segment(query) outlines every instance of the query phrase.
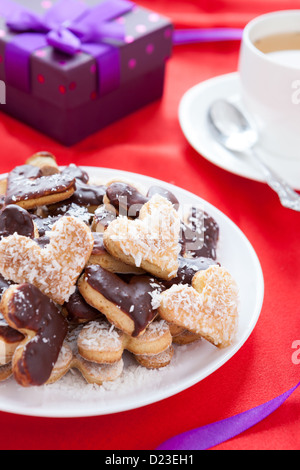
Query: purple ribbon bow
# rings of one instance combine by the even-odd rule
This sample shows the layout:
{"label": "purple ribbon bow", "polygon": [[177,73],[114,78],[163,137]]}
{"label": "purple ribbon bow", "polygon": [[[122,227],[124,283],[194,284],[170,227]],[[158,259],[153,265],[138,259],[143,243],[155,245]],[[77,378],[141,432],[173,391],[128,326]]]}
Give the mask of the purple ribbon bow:
{"label": "purple ribbon bow", "polygon": [[6,47],[5,61],[6,79],[8,83],[26,92],[30,92],[30,57],[33,52],[49,45],[66,54],[73,55],[80,51],[88,54],[95,58],[98,66],[99,92],[105,94],[119,87],[120,83],[120,62],[119,49],[106,41],[109,40],[120,41],[125,39],[124,25],[111,21],[133,10],[134,4],[127,0],[107,0],[92,8],[76,0],[60,0],[42,16],[10,0],[1,0],[0,9],[0,15],[4,17],[8,26],[12,32],[16,33]]}

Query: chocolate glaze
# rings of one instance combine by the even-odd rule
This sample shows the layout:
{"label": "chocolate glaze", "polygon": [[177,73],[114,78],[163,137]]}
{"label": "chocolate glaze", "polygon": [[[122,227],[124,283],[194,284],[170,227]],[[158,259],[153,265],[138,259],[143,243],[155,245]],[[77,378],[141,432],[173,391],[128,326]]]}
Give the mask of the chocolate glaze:
{"label": "chocolate glaze", "polygon": [[176,210],[178,210],[180,205],[179,201],[178,200],[174,194],[168,190],[162,187],[158,186],[151,186],[147,194],[147,196],[149,199],[156,194],[159,194],[164,197],[171,202],[174,206]]}
{"label": "chocolate glaze", "polygon": [[[6,343],[10,344],[17,343],[21,342],[24,338],[25,337],[21,333],[7,325],[2,325],[0,322],[0,340],[2,340]],[[1,319],[1,313],[0,315],[0,321]]]}
{"label": "chocolate glaze", "polygon": [[182,228],[181,232],[182,236],[180,242],[182,246],[181,254],[186,254],[193,257],[204,257],[216,260],[217,256],[217,252],[216,252],[219,239],[219,227],[215,220],[205,212],[197,208],[192,208],[188,218],[187,224],[182,224]]}
{"label": "chocolate glaze", "polygon": [[78,287],[73,295],[72,295],[67,303],[65,303],[64,307],[67,312],[67,319],[73,323],[77,323],[91,321],[97,318],[102,315],[95,309],[86,303],[84,299],[80,293]]}
{"label": "chocolate glaze", "polygon": [[107,251],[104,244],[103,238],[103,234],[98,232],[92,232],[92,235],[94,239],[94,244],[93,248],[92,255],[97,255],[107,253]]}
{"label": "chocolate glaze", "polygon": [[50,245],[50,238],[48,236],[44,235],[40,237],[35,239],[34,241],[42,248],[45,248],[49,243]]}
{"label": "chocolate glaze", "polygon": [[104,204],[95,211],[94,216],[94,220],[95,224],[99,224],[102,228],[104,231],[112,221],[116,219],[117,215],[118,214],[114,213],[106,208]]}
{"label": "chocolate glaze", "polygon": [[[157,282],[164,286],[168,288],[175,284],[191,284],[194,276],[197,272],[208,269],[210,266],[219,264],[215,260],[208,258],[203,257],[193,258],[186,258],[180,255],[178,258],[179,264],[177,276],[169,281],[162,281],[157,279],[156,283]],[[93,232],[92,234],[94,238],[94,246],[93,250],[92,255],[97,255],[107,253],[103,240],[103,234],[101,233]],[[119,277],[129,283],[133,276],[132,274],[125,275],[123,274],[118,274]]]}
{"label": "chocolate glaze", "polygon": [[[56,222],[63,216],[71,216],[79,218],[88,225],[88,222],[92,220],[92,215],[88,213],[87,209],[78,206],[74,207],[76,205],[71,204],[68,210],[64,211],[61,209],[61,215],[50,215],[44,218],[39,217],[33,214],[31,216],[35,223],[38,229],[39,234],[39,238],[36,238],[35,240],[37,244],[44,248],[50,242],[50,238],[47,236],[47,232],[51,231]],[[54,214],[59,214],[60,210],[56,210]],[[65,208],[68,209],[68,207]]]}
{"label": "chocolate glaze", "polygon": [[117,182],[110,185],[107,189],[106,194],[111,204],[119,213],[123,215],[127,215],[133,218],[138,217],[141,207],[150,200],[142,194],[135,188],[125,183]]}
{"label": "chocolate glaze", "polygon": [[75,164],[71,164],[67,167],[65,168],[60,172],[64,175],[65,175],[72,176],[70,177],[77,179],[75,180],[80,180],[84,183],[88,183],[89,179],[89,177],[88,173],[81,168],[75,165]]}
{"label": "chocolate glaze", "polygon": [[100,186],[87,184],[89,181],[89,175],[81,168],[73,164],[61,171],[61,175],[67,175],[76,179],[76,188],[75,192],[71,198],[66,202],[71,204],[73,203],[79,206],[83,206],[87,207],[94,206],[100,206],[103,202],[103,198],[106,192],[106,186]]}
{"label": "chocolate glaze", "polygon": [[[211,265],[220,265],[216,261],[210,258],[204,257],[187,258],[180,255],[178,256],[179,266],[177,276],[169,281],[162,281],[158,279],[155,281],[168,288],[175,284],[191,284],[194,276],[197,272],[208,269]],[[93,250],[92,255],[97,255],[107,253],[103,240],[103,234],[101,233],[93,232],[92,234],[94,238],[94,246]],[[119,277],[129,283],[133,276],[132,274],[126,275],[122,274],[118,274]]]}
{"label": "chocolate glaze", "polygon": [[176,277],[169,281],[163,281],[164,287],[168,288],[175,284],[192,284],[192,280],[194,276],[197,272],[205,270],[209,268],[210,266],[218,264],[212,259],[207,258],[203,257],[193,258],[185,258],[179,255],[179,268]]}
{"label": "chocolate glaze", "polygon": [[93,218],[93,214],[90,214],[87,207],[81,206],[77,204],[70,202],[70,200],[66,200],[56,204],[47,206],[47,210],[50,217],[56,217],[58,218],[64,216],[71,216],[79,219],[88,225],[92,222]]}
{"label": "chocolate glaze", "polygon": [[80,180],[76,180],[76,191],[68,201],[69,202],[82,206],[90,207],[91,206],[99,206],[103,203],[103,199],[106,193],[106,187],[104,186],[91,185],[84,183]]}
{"label": "chocolate glaze", "polygon": [[31,216],[38,229],[39,235],[41,237],[45,236],[46,231],[51,231],[54,225],[60,218],[59,216],[49,216],[45,218],[42,218],[36,215],[32,214]]}
{"label": "chocolate glaze", "polygon": [[30,238],[34,238],[34,226],[32,218],[30,214],[24,209],[16,205],[7,205],[0,213],[0,238],[9,236],[17,233],[22,236],[25,236]]}
{"label": "chocolate glaze", "polygon": [[108,300],[116,305],[127,315],[133,320],[135,326],[133,336],[138,336],[155,317],[157,314],[157,310],[153,309],[151,301],[152,301],[151,293],[157,290],[161,291],[162,287],[160,283],[152,277],[148,276],[136,276],[130,277],[130,281],[127,282],[119,276],[109,272],[98,266],[88,266],[85,271],[86,281],[92,288],[104,296]]}
{"label": "chocolate glaze", "polygon": [[32,340],[28,342],[24,349],[21,357],[16,365],[17,371],[15,376],[17,381],[24,386],[32,385],[37,386],[43,385],[49,378],[56,362],[64,340],[68,331],[68,325],[55,303],[42,293],[34,286],[30,284],[23,284],[18,286],[8,304],[7,320],[18,329],[24,329],[33,331],[37,334]]}
{"label": "chocolate glaze", "polygon": [[22,165],[24,166],[17,167],[8,174],[7,181],[7,188],[5,200],[5,205],[14,204],[31,199],[36,199],[42,197],[67,191],[75,187],[75,179],[67,175],[57,174],[43,177],[40,169],[31,165]]}
{"label": "chocolate glaze", "polygon": [[34,179],[39,178],[43,176],[42,170],[36,166],[30,165],[31,164],[27,164],[19,166],[18,166],[13,169],[8,175],[8,179],[22,178],[27,179]]}
{"label": "chocolate glaze", "polygon": [[157,186],[154,186],[149,189],[147,196],[145,196],[142,194],[135,188],[125,183],[112,183],[107,189],[106,194],[110,202],[115,209],[122,215],[126,215],[131,218],[135,218],[139,216],[139,213],[143,205],[147,203],[151,198],[155,194],[160,194],[171,202],[177,208],[179,207],[179,203],[176,197],[172,193],[165,189]]}

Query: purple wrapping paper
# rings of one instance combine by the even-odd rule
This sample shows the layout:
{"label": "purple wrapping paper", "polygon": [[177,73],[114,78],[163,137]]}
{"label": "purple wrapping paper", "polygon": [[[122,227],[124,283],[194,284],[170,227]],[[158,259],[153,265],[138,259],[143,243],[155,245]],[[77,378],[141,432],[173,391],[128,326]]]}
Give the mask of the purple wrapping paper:
{"label": "purple wrapping paper", "polygon": [[46,101],[32,96],[16,88],[10,86],[6,86],[6,105],[2,107],[10,115],[58,141],[66,146],[72,146],[115,121],[120,119],[161,97],[163,92],[165,69],[164,65],[155,70],[129,81],[114,91],[98,98],[92,99],[80,106],[69,109],[58,108],[55,102]]}
{"label": "purple wrapping paper", "polygon": [[[100,94],[98,79],[98,69],[96,60],[90,55],[84,52],[79,52],[72,56],[56,51],[52,46],[46,46],[32,53],[30,61],[30,97],[48,102],[63,110],[74,109],[98,99]],[[172,25],[169,20],[153,12],[140,7],[136,5],[132,11],[116,19],[116,22],[123,25],[125,32],[125,42],[119,41],[114,41],[113,45],[117,47],[120,54],[120,87],[158,69],[163,66],[172,53]],[[7,26],[4,18],[0,18],[0,79],[6,82],[5,59],[6,48],[14,36]],[[43,14],[58,0],[32,0],[28,2],[24,0],[14,0],[19,4],[23,5],[37,13]],[[86,0],[86,4],[92,7],[105,0]],[[14,88],[18,88],[17,83],[10,83]]]}

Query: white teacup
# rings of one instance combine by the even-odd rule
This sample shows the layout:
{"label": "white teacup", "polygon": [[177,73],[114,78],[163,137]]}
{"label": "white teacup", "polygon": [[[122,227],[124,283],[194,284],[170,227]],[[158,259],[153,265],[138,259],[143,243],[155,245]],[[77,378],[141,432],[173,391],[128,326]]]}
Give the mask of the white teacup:
{"label": "white teacup", "polygon": [[283,52],[270,54],[262,52],[254,45],[257,41],[270,36],[288,33],[300,32],[300,10],[289,10],[276,12],[260,16],[249,23],[244,30],[240,56],[239,68],[243,101],[247,110],[255,119],[261,134],[261,146],[275,155],[291,159],[300,159],[300,50],[289,53]]}

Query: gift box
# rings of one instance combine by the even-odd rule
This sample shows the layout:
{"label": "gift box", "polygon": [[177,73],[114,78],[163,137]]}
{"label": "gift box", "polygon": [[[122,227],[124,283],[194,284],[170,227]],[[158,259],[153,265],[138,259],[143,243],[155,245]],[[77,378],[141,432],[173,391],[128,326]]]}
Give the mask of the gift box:
{"label": "gift box", "polygon": [[173,28],[169,19],[126,0],[77,0],[0,0],[0,80],[4,81],[6,88],[6,104],[1,105],[0,110],[13,116],[67,146],[72,145],[119,119],[161,97],[163,93],[166,62],[171,57]]}

